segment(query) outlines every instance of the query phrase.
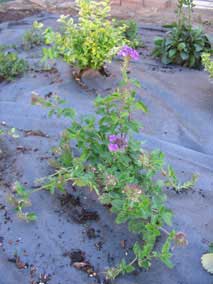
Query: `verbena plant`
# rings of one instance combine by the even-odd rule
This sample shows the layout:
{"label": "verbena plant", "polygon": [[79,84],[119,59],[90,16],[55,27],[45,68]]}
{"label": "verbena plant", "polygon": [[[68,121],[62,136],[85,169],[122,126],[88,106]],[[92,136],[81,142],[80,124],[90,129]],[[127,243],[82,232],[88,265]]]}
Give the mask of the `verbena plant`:
{"label": "verbena plant", "polygon": [[[31,193],[43,189],[54,193],[56,189],[64,192],[68,181],[80,187],[88,187],[96,192],[98,198],[102,204],[108,205],[110,209],[116,216],[116,224],[127,223],[129,231],[138,235],[139,239],[133,246],[134,258],[129,264],[124,260],[116,267],[107,271],[107,278],[114,278],[121,273],[128,273],[134,271],[136,263],[140,267],[149,269],[153,259],[160,259],[171,269],[172,265],[171,258],[172,254],[170,249],[172,242],[183,244],[187,242],[183,233],[177,233],[173,230],[168,231],[167,227],[172,225],[172,211],[166,207],[166,195],[163,188],[170,185],[178,190],[189,187],[195,184],[193,180],[182,185],[178,184],[177,179],[171,167],[164,168],[164,155],[159,151],[147,152],[141,148],[141,143],[134,138],[134,134],[140,131],[140,123],[134,119],[133,114],[137,111],[148,112],[143,102],[136,99],[136,91],[140,86],[139,82],[128,77],[128,67],[130,59],[138,60],[138,52],[129,47],[125,46],[118,54],[124,57],[124,63],[122,69],[122,80],[119,87],[110,95],[106,97],[96,97],[95,104],[96,115],[85,115],[80,118],[76,118],[74,109],[60,107],[61,100],[58,96],[52,101],[46,100],[35,94],[32,99],[34,104],[50,107],[50,115],[64,116],[71,119],[70,126],[64,131],[59,147],[56,152],[60,154],[54,164],[56,169],[55,173],[40,180],[41,186],[30,193],[26,191],[19,184],[17,190],[18,203],[13,198],[17,211],[27,218],[23,213],[24,205],[29,205],[28,198]],[[162,233],[164,242],[161,247],[155,243]],[[160,172],[166,180],[156,180]],[[36,217],[31,213],[30,217]]]}
{"label": "verbena plant", "polygon": [[45,35],[47,44],[51,44],[50,48],[44,50],[44,59],[62,58],[66,62],[80,68],[79,77],[81,77],[84,71],[88,69],[103,70],[104,64],[111,61],[113,57],[117,52],[122,43],[122,34],[123,30],[121,27],[115,28],[112,22],[109,18],[110,14],[110,7],[109,0],[96,1],[76,0],[76,2],[79,8],[79,18],[76,24],[72,18],[62,15],[58,21],[61,26],[61,32],[55,32],[49,28],[46,31]]}
{"label": "verbena plant", "polygon": [[213,61],[211,57],[211,54],[209,53],[203,53],[202,56],[202,63],[204,66],[205,70],[209,73],[209,77],[212,78],[213,78]]}
{"label": "verbena plant", "polygon": [[14,79],[18,76],[22,75],[28,68],[28,64],[24,59],[20,59],[17,54],[12,52],[8,52],[2,48],[0,51],[0,81],[1,81],[5,80],[10,81]]}
{"label": "verbena plant", "polygon": [[[201,56],[203,52],[207,52],[211,50],[211,44],[207,36],[201,28],[194,28],[192,25],[192,10],[194,5],[192,0],[178,0],[177,11],[177,21],[171,28],[164,38],[159,37],[155,39],[155,47],[153,51],[153,56],[160,58],[163,64],[170,64],[172,63],[192,68],[200,68],[202,64],[201,61]],[[184,11],[184,6],[186,6],[186,14]]]}
{"label": "verbena plant", "polygon": [[29,31],[25,32],[23,39],[23,45],[26,50],[28,50],[36,46],[39,46],[45,43],[44,31],[44,27],[43,23],[42,23],[35,21],[33,24],[32,28]]}

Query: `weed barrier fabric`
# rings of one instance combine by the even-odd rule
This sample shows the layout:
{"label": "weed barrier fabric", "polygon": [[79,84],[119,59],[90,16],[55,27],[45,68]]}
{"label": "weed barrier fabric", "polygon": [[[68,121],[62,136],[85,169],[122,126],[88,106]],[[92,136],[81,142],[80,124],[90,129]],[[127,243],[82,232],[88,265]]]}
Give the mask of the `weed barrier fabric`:
{"label": "weed barrier fabric", "polygon": [[[32,90],[43,96],[56,93],[67,101],[67,105],[75,108],[79,114],[94,113],[93,104],[96,92],[105,95],[115,86],[119,79],[119,60],[115,60],[109,67],[112,74],[108,79],[92,74],[85,75],[84,81],[93,92],[82,89],[72,78],[70,68],[64,63],[56,62],[56,72],[36,72],[35,67],[24,76],[10,83],[0,82],[0,121],[6,122],[6,126],[17,128],[19,139],[3,137],[0,142],[2,153],[0,157],[0,260],[0,284],[25,284],[42,282],[57,284],[82,284],[103,283],[105,269],[117,264],[124,257],[131,259],[131,245],[136,237],[128,233],[126,225],[114,225],[114,216],[97,201],[95,194],[85,189],[73,190],[70,184],[67,189],[75,198],[79,197],[80,203],[65,202],[60,194],[51,195],[47,192],[40,192],[32,196],[32,210],[36,212],[38,219],[35,223],[25,223],[17,218],[13,210],[5,200],[11,189],[12,183],[18,180],[29,189],[33,187],[35,179],[47,175],[53,171],[48,164],[48,159],[52,157],[51,148],[58,144],[60,136],[68,121],[47,117],[47,111],[31,104],[31,96]],[[208,249],[208,244],[213,241],[213,85],[209,82],[207,73],[173,66],[165,68],[146,54],[145,49],[140,61],[131,65],[131,73],[144,85],[137,97],[146,103],[150,112],[145,115],[135,114],[144,126],[137,138],[145,142],[144,149],[160,149],[165,153],[167,161],[173,165],[180,180],[186,180],[195,172],[200,174],[199,180],[193,189],[179,194],[167,189],[168,205],[174,212],[174,227],[179,231],[185,232],[190,244],[185,248],[175,249],[173,259],[174,269],[170,270],[156,260],[149,272],[137,270],[133,275],[120,277],[113,283],[122,284],[138,284],[142,283],[159,284],[213,284],[213,277],[202,269],[200,258]],[[25,30],[29,29],[34,20],[41,20],[47,25],[55,25],[56,15],[43,14],[39,16],[27,18],[18,22],[2,23],[0,27],[0,44],[16,44],[19,55],[29,61],[31,66],[37,65],[41,57],[41,47],[25,52],[21,46],[21,40]],[[73,250],[81,250],[85,260],[91,264],[98,277],[92,277],[72,266],[69,256]],[[81,217],[83,210],[96,212],[94,220],[86,220],[82,224],[77,217]],[[144,31],[143,36],[147,47],[151,46],[152,38],[156,35],[156,31]],[[88,236],[88,230],[93,232],[92,238]],[[126,240],[126,246],[122,246],[124,240]]]}

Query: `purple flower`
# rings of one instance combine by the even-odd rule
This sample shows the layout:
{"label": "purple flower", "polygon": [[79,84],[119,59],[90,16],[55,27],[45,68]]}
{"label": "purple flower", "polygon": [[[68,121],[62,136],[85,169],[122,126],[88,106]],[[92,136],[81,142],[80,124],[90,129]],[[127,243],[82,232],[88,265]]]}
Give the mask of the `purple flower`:
{"label": "purple flower", "polygon": [[139,60],[139,53],[134,49],[126,45],[125,46],[124,45],[118,53],[119,56],[125,57],[129,57],[134,60]]}
{"label": "purple flower", "polygon": [[109,137],[109,141],[110,143],[114,143],[116,141],[117,137],[116,135],[110,135]]}
{"label": "purple flower", "polygon": [[109,151],[112,152],[124,151],[127,146],[127,140],[119,135],[110,135],[109,138],[109,142],[110,142],[108,146]]}
{"label": "purple flower", "polygon": [[113,144],[111,142],[108,146],[109,151],[111,152],[115,152],[119,151],[119,146],[117,144]]}

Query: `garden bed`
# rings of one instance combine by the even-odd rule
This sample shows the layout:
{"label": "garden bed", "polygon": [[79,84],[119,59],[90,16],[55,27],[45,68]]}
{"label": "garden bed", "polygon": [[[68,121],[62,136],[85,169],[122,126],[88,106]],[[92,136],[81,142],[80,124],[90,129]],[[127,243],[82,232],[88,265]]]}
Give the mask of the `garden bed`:
{"label": "garden bed", "polygon": [[[40,20],[47,26],[54,26],[58,15],[43,14],[15,22],[5,22],[0,25],[0,43],[9,45],[16,44],[20,56],[29,60],[32,70],[12,83],[0,82],[0,120],[5,128],[15,127],[20,137],[16,140],[9,138],[0,141],[1,154],[0,159],[1,174],[0,179],[0,212],[1,216],[0,227],[0,255],[1,261],[0,272],[2,284],[31,283],[76,284],[103,283],[105,269],[117,264],[121,258],[131,256],[131,248],[134,238],[128,233],[125,225],[113,225],[114,217],[107,208],[100,205],[94,194],[85,189],[69,188],[70,197],[58,195],[51,196],[45,192],[40,192],[32,198],[33,208],[39,219],[34,223],[27,224],[17,219],[12,208],[8,205],[6,198],[12,187],[13,182],[18,180],[29,188],[33,188],[35,179],[49,174],[52,170],[48,165],[48,160],[51,156],[51,147],[56,146],[59,140],[59,135],[67,125],[67,120],[58,121],[54,118],[48,118],[46,111],[31,105],[31,95],[33,91],[43,96],[51,97],[54,92],[66,100],[68,105],[74,107],[80,114],[93,113],[93,102],[96,94],[107,95],[116,85],[119,79],[119,61],[115,60],[109,67],[112,76],[106,78],[89,73],[83,79],[89,89],[84,91],[72,78],[70,68],[65,64],[58,61],[50,72],[39,69],[38,64],[41,57],[41,48],[35,48],[26,52],[21,46],[22,38],[25,31],[30,28],[34,20]],[[200,258],[208,249],[208,244],[212,242],[213,220],[213,122],[213,88],[206,73],[175,66],[166,67],[151,58],[149,54],[154,37],[164,32],[161,27],[141,24],[141,32],[146,47],[141,50],[141,60],[134,64],[134,76],[142,83],[143,91],[139,96],[148,106],[149,114],[138,116],[144,126],[138,138],[146,142],[144,147],[150,149],[161,149],[176,170],[180,179],[185,180],[196,172],[200,174],[198,182],[192,190],[178,194],[171,190],[167,191],[169,207],[173,209],[175,217],[174,222],[175,228],[186,233],[190,244],[185,248],[175,250],[173,260],[175,267],[171,271],[159,262],[154,263],[149,272],[138,270],[132,275],[119,278],[113,283],[132,284],[146,283],[191,284],[211,284],[213,277],[202,269]],[[73,255],[87,264],[86,274],[73,266]]]}

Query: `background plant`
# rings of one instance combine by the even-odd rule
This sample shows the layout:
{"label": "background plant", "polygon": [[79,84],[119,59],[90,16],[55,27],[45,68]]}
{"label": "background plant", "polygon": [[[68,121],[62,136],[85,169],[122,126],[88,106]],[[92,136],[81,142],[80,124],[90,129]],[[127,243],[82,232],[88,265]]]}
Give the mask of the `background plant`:
{"label": "background plant", "polygon": [[131,19],[129,20],[119,20],[115,22],[115,27],[124,27],[124,30],[123,35],[125,39],[126,39],[129,46],[136,49],[140,47],[143,47],[144,45],[142,41],[141,37],[139,34],[139,29],[136,21],[135,21]]}
{"label": "background plant", "polygon": [[[153,51],[153,56],[160,58],[163,64],[170,64],[172,63],[192,68],[200,68],[202,63],[201,62],[201,56],[203,52],[209,52],[211,49],[211,44],[207,36],[201,28],[193,28],[192,23],[192,12],[194,5],[192,0],[178,0],[177,9],[177,23],[173,24],[169,31],[164,38],[159,37],[155,39],[155,47]],[[186,5],[186,13],[184,8]]]}
{"label": "background plant", "polygon": [[25,49],[28,50],[36,46],[39,46],[45,43],[44,32],[44,27],[43,23],[42,23],[35,21],[34,22],[32,27],[29,31],[25,32],[23,40],[23,44]]}
{"label": "background plant", "polygon": [[209,77],[212,78],[213,78],[213,60],[211,58],[211,54],[209,53],[203,53],[202,56],[202,63],[204,66],[205,70],[209,73]]}
{"label": "background plant", "polygon": [[73,19],[62,15],[59,20],[58,20],[61,26],[61,32],[53,32],[52,28],[47,29],[45,35],[47,44],[51,44],[50,49],[44,49],[44,59],[62,58],[67,63],[72,64],[80,69],[80,75],[87,69],[101,70],[106,62],[110,62],[113,57],[117,52],[119,47],[122,43],[122,36],[123,28],[115,28],[113,22],[109,19],[110,13],[110,5],[109,0],[96,1],[78,0],[76,2],[79,7],[79,18],[76,24]]}
{"label": "background plant", "polygon": [[14,79],[18,76],[22,75],[28,68],[28,64],[24,59],[20,59],[16,53],[12,52],[7,52],[7,51],[3,49],[4,50],[0,50],[0,81],[5,80],[10,81]]}

